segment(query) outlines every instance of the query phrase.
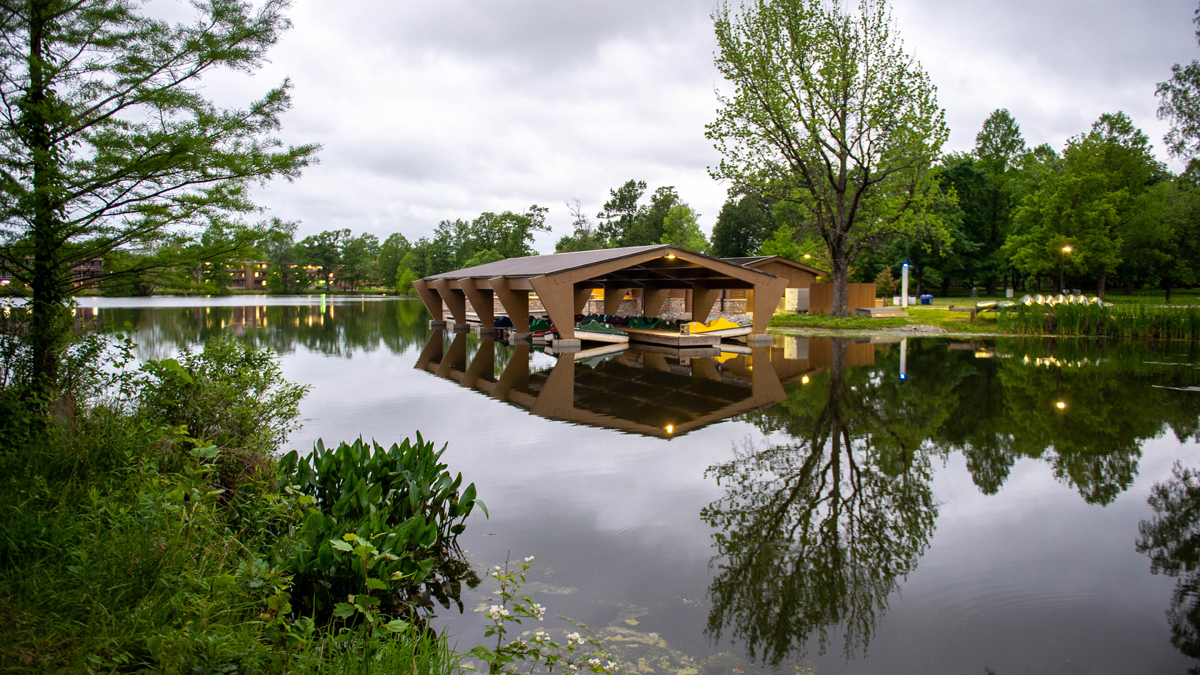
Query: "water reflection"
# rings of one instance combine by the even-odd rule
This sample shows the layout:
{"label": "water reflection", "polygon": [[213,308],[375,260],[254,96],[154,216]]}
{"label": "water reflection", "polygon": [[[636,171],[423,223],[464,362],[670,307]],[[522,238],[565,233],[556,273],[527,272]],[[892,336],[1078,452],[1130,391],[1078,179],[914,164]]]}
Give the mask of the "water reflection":
{"label": "water reflection", "polygon": [[711,609],[707,630],[715,640],[728,630],[747,646],[751,656],[775,664],[796,652],[803,656],[805,642],[814,636],[823,652],[832,630],[843,633],[846,655],[865,648],[898,580],[914,569],[931,536],[937,511],[930,488],[931,468],[928,453],[922,451],[923,426],[937,421],[912,405],[919,402],[897,390],[898,380],[871,377],[868,370],[847,371],[847,354],[852,346],[846,339],[830,339],[831,365],[826,373],[793,390],[784,403],[755,415],[758,424],[768,430],[786,430],[788,441],[759,448],[748,445],[731,461],[708,470],[727,490],[726,496],[704,509],[701,517],[715,529],[717,575],[710,586]]}
{"label": "water reflection", "polygon": [[[1178,579],[1171,600],[1167,615],[1172,632],[1171,643],[1185,655],[1194,658],[1200,658],[1200,472],[1175,464],[1172,480],[1155,485],[1149,500],[1156,518],[1140,523],[1137,550],[1150,556],[1153,574],[1164,574]],[[1188,672],[1200,674],[1200,667],[1194,667]]]}
{"label": "water reflection", "polygon": [[79,306],[74,318],[79,326],[97,326],[109,330],[134,330],[138,336],[139,358],[160,358],[170,355],[187,346],[194,346],[218,335],[232,335],[258,347],[267,347],[281,354],[291,354],[298,346],[326,356],[350,359],[356,352],[371,352],[381,348],[399,354],[422,345],[429,335],[427,311],[419,300],[394,300],[301,298],[306,304],[259,304],[232,306],[211,305],[169,306],[138,305],[130,306]]}
{"label": "water reflection", "polygon": [[[726,493],[700,513],[714,531],[716,575],[708,589],[712,606],[706,630],[715,641],[728,632],[745,645],[751,657],[775,664],[815,649],[822,654],[833,636],[841,636],[845,658],[864,653],[899,580],[914,571],[933,534],[938,510],[931,491],[931,460],[962,452],[975,485],[986,495],[998,492],[1018,458],[1033,458],[1049,463],[1058,479],[1074,487],[1087,503],[1106,505],[1133,484],[1143,443],[1171,429],[1181,443],[1197,436],[1200,397],[1192,393],[1200,376],[1191,348],[1131,346],[1105,348],[1086,342],[1004,342],[992,346],[924,340],[879,346],[876,368],[850,368],[853,342],[833,338],[829,370],[790,386],[782,403],[746,415],[771,441],[758,447],[748,441],[732,460],[708,468]],[[1177,588],[1170,616],[1177,646],[1186,654],[1200,657],[1200,515],[1200,476],[1184,472],[1172,486],[1159,487],[1152,501],[1161,518],[1143,526],[1143,550],[1149,551],[1157,570],[1185,575]]]}
{"label": "water reflection", "polygon": [[[532,357],[530,345],[507,345],[487,337],[479,338],[458,332],[447,347],[441,331],[432,333],[415,367],[526,410],[540,417],[662,438],[679,437],[697,429],[782,400],[786,396],[772,358],[791,376],[816,371],[807,359],[786,359],[784,353],[773,354],[770,348],[743,349],[746,353],[722,352],[718,349],[688,351],[689,356],[652,346],[612,345],[573,354],[556,355],[547,367],[531,367]],[[469,345],[474,347],[474,354],[468,359]]]}

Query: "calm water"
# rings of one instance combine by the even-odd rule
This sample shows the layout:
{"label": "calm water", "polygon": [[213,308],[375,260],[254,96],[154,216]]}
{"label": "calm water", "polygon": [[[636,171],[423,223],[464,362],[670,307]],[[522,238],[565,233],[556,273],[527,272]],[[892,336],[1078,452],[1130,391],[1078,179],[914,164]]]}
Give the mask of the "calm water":
{"label": "calm water", "polygon": [[[76,316],[134,330],[143,358],[162,358],[214,335],[231,334],[279,352],[287,378],[314,386],[303,406],[306,426],[290,440],[293,448],[363,436],[389,444],[415,432],[450,445],[444,458],[477,485],[492,518],[473,517],[461,542],[481,568],[534,554],[530,590],[551,612],[585,622],[639,673],[737,673],[763,668],[808,673],[1183,673],[1197,664],[1200,582],[1194,574],[1153,574],[1152,565],[1184,570],[1200,564],[1200,488],[1187,490],[1172,467],[1200,469],[1200,353],[1187,347],[1103,346],[1088,342],[926,339],[879,341],[777,337],[772,348],[709,358],[634,351],[579,360],[428,330],[424,308],[416,301],[239,298],[231,299],[83,300]],[[491,591],[485,584],[465,598],[466,613],[443,609],[441,617],[465,649],[479,638],[482,614],[472,611]],[[1174,490],[1174,502],[1156,509],[1147,501],[1156,485]]]}

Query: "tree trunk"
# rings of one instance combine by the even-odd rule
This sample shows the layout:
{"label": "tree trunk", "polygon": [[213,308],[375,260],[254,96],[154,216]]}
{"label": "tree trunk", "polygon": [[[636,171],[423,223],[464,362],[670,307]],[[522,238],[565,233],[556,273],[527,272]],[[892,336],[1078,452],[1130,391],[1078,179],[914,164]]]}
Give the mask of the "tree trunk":
{"label": "tree trunk", "polygon": [[847,317],[851,315],[848,300],[848,262],[840,257],[833,258],[831,274],[834,288],[831,316],[838,317]]}
{"label": "tree trunk", "polygon": [[1165,304],[1171,304],[1171,299],[1172,285],[1170,280],[1164,281],[1165,291]]}
{"label": "tree trunk", "polygon": [[988,296],[994,296],[996,291],[997,283],[997,278],[994,274],[989,276],[986,282],[986,288]]}
{"label": "tree trunk", "polygon": [[1101,268],[1100,275],[1098,281],[1098,297],[1103,301],[1105,297],[1105,291],[1107,271],[1105,268]]}
{"label": "tree trunk", "polygon": [[57,380],[58,352],[66,332],[64,303],[66,296],[58,258],[60,233],[59,212],[53,196],[57,183],[59,157],[51,139],[47,108],[53,105],[44,73],[43,50],[47,20],[44,16],[48,9],[44,1],[30,2],[29,32],[30,36],[29,88],[19,123],[25,133],[32,157],[34,190],[31,196],[33,260],[31,283],[30,337],[35,393],[48,396]]}

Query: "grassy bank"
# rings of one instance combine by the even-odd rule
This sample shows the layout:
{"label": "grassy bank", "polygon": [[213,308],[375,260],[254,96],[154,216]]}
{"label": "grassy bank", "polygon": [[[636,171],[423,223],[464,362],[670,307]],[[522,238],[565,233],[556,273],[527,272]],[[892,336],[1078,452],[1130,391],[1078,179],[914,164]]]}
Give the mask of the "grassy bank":
{"label": "grassy bank", "polygon": [[[420,439],[387,449],[355,443],[300,457],[275,455],[288,432],[297,426],[298,404],[306,389],[283,380],[274,356],[220,338],[202,351],[133,368],[131,343],[114,350],[97,337],[81,341],[63,353],[60,394],[48,405],[28,398],[26,352],[12,331],[0,338],[0,504],[0,635],[0,671],[23,673],[337,673],[396,672],[437,675],[460,672],[459,658],[446,641],[422,628],[429,598],[447,602],[445,589],[478,583],[453,541],[476,502],[473,486],[450,474],[432,443]],[[116,362],[115,372],[98,367]]]}
{"label": "grassy bank", "polygon": [[995,315],[984,314],[978,316],[973,323],[968,312],[953,312],[944,308],[926,307],[924,308],[909,308],[909,317],[874,318],[855,316],[838,318],[825,315],[793,314],[781,314],[773,316],[770,324],[771,328],[817,329],[828,330],[866,331],[915,325],[935,326],[954,333],[994,333],[999,330]]}

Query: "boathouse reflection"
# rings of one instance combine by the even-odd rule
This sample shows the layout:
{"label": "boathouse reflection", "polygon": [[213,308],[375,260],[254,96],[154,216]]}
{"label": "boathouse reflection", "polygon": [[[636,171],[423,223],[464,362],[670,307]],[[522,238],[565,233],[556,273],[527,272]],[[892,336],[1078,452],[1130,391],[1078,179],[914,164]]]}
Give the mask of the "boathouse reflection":
{"label": "boathouse reflection", "polygon": [[[782,401],[786,396],[783,385],[809,377],[829,367],[832,357],[831,340],[777,336],[772,346],[715,348],[687,350],[670,350],[649,345],[609,345],[572,354],[552,355],[553,365],[548,368],[531,368],[531,346],[522,344],[507,346],[487,336],[479,338],[458,332],[446,346],[447,334],[434,330],[415,367],[546,418],[663,438],[678,437],[705,426]],[[863,344],[855,350],[855,365],[871,365],[874,354],[873,345]],[[469,343],[479,345],[468,361]],[[502,369],[497,367],[497,358],[508,358]]]}

